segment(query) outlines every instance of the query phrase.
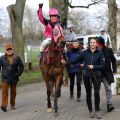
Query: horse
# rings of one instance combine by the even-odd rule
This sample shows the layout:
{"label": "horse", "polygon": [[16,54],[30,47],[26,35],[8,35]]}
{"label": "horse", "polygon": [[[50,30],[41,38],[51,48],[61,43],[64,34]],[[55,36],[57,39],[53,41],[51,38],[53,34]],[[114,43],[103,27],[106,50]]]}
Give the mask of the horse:
{"label": "horse", "polygon": [[65,44],[65,40],[63,35],[62,30],[59,25],[58,27],[57,25],[58,29],[53,30],[53,36],[57,36],[58,32],[60,33],[56,40],[55,41],[55,37],[53,37],[53,39],[50,45],[47,48],[45,53],[44,51],[44,55],[42,61],[40,65],[40,67],[42,74],[44,80],[46,85],[47,91],[47,112],[52,112],[51,97],[53,94],[53,89],[54,91],[54,107],[55,111],[54,112],[57,116],[58,112],[58,97],[60,97],[61,91],[61,87],[63,79],[63,72],[64,66],[61,62],[61,60],[63,56],[64,48]]}

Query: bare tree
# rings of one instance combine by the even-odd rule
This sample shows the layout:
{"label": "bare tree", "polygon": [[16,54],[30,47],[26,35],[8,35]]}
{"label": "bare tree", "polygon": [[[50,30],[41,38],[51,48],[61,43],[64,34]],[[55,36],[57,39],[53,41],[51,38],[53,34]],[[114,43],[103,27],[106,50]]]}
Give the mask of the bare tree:
{"label": "bare tree", "polygon": [[83,34],[87,32],[91,33],[92,31],[91,27],[90,26],[88,18],[89,19],[88,17],[90,16],[85,12],[83,11],[76,11],[78,12],[73,11],[75,12],[71,11],[68,13],[68,25],[69,23],[69,22],[73,24],[75,29],[75,33],[79,34]]}
{"label": "bare tree", "polygon": [[25,10],[23,22],[23,30],[26,37],[27,35],[27,39],[31,40],[29,39],[34,40],[41,40],[43,37],[43,31],[42,33],[43,29],[43,28],[38,19],[36,11],[32,10],[27,6],[26,5]]}
{"label": "bare tree", "polygon": [[65,1],[65,5],[66,4],[71,8],[89,8],[90,6],[102,3],[105,3],[105,0],[91,0],[91,4],[90,2],[87,6],[82,5],[78,5],[76,6],[72,5],[72,1],[74,0],[68,1],[70,0],[63,0]]}
{"label": "bare tree", "polygon": [[112,41],[113,50],[116,50],[117,48],[117,43],[116,45],[117,41],[116,35],[117,33],[117,18],[116,17],[118,8],[117,7],[116,0],[108,0],[108,7],[109,11],[108,9],[109,18],[108,31],[110,35],[110,37]]}
{"label": "bare tree", "polygon": [[14,49],[17,54],[21,56],[21,57],[24,62],[24,40],[22,27],[23,17],[25,4],[26,0],[16,0],[16,3],[7,7],[8,12],[11,24],[12,37],[12,41],[14,46]]}

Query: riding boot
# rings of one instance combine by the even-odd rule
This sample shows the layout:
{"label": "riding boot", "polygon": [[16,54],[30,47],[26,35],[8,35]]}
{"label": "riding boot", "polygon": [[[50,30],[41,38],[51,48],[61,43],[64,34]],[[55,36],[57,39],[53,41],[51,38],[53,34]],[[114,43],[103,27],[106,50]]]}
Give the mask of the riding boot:
{"label": "riding boot", "polygon": [[114,110],[114,106],[111,104],[107,104],[107,112],[112,112],[110,111]]}
{"label": "riding boot", "polygon": [[41,52],[40,55],[40,65],[41,63],[43,58],[44,52]]}

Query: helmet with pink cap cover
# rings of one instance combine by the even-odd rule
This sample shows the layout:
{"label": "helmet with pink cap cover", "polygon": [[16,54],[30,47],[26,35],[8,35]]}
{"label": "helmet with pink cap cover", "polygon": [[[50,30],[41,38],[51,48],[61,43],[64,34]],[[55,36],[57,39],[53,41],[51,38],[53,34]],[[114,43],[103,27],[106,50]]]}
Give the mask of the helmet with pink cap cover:
{"label": "helmet with pink cap cover", "polygon": [[49,12],[50,17],[52,15],[57,15],[58,17],[59,14],[57,9],[55,8],[51,8]]}

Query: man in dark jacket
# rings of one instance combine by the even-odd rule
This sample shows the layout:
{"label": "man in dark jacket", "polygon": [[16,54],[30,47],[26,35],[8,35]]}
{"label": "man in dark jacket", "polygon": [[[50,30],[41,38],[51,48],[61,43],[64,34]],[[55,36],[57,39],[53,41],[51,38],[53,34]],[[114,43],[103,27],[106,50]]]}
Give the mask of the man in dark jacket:
{"label": "man in dark jacket", "polygon": [[[107,107],[107,111],[110,112],[115,109],[114,108],[114,107],[112,103],[112,98],[111,83],[115,82],[114,81],[114,74],[118,73],[117,72],[116,59],[113,53],[112,49],[105,46],[105,42],[103,38],[101,37],[99,37],[98,40],[98,45],[99,49],[101,49],[105,57],[105,66],[103,70],[102,71],[102,81],[104,85],[106,91]],[[112,69],[111,67],[112,64]]]}
{"label": "man in dark jacket", "polygon": [[8,96],[9,86],[10,88],[10,101],[11,109],[14,110],[15,110],[15,106],[16,92],[16,87],[18,80],[19,82],[19,77],[22,73],[24,69],[24,66],[19,56],[16,56],[13,51],[13,45],[10,43],[9,43],[5,45],[5,55],[4,55],[0,57],[0,65],[2,73],[2,101],[1,108],[5,113],[7,108],[8,102]]}
{"label": "man in dark jacket", "polygon": [[97,49],[97,39],[95,38],[90,38],[89,45],[89,49],[84,51],[83,52],[82,54],[78,56],[73,58],[74,59],[69,59],[69,62],[73,64],[74,62],[74,64],[78,62],[78,61],[82,61],[83,63],[83,78],[86,91],[86,100],[89,111],[89,116],[90,118],[94,118],[93,110],[92,106],[92,102],[91,98],[92,94],[92,85],[93,83],[95,102],[95,107],[96,117],[97,119],[101,119],[100,106],[99,108],[100,102],[100,95],[99,90],[100,92],[101,78],[101,71],[104,66],[105,60],[103,53]]}

